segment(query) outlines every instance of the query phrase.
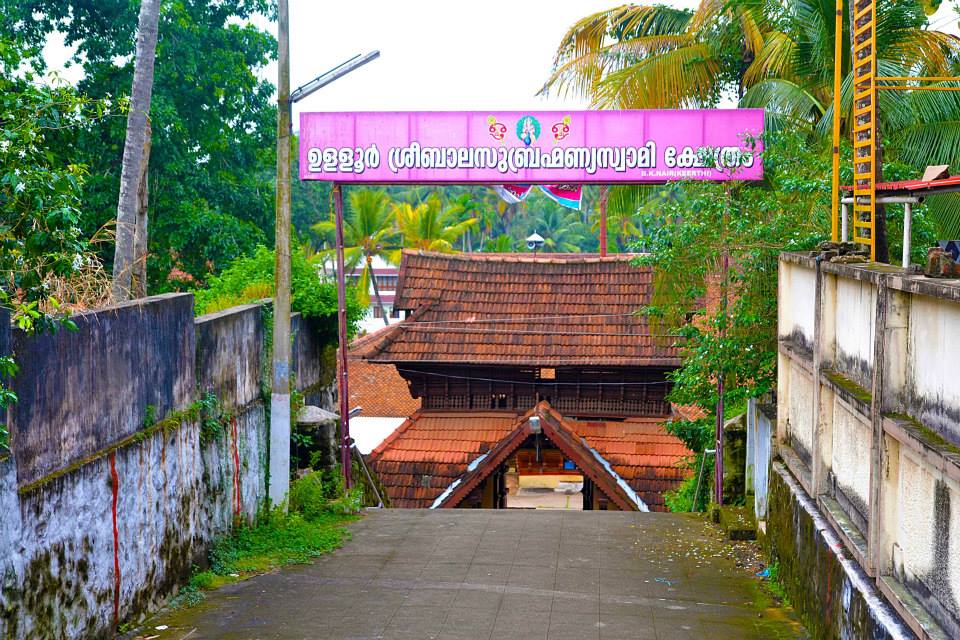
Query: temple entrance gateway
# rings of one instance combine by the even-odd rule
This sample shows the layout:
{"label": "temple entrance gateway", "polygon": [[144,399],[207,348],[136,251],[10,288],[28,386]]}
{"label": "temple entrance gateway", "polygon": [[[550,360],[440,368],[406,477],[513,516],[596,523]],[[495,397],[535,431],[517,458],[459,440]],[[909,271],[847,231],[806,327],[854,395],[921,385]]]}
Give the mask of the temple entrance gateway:
{"label": "temple entrance gateway", "polygon": [[[484,184],[496,187],[503,198],[522,200],[534,184],[563,205],[578,208],[583,185],[662,183],[673,180],[761,180],[763,110],[534,111],[301,113],[300,131],[300,179],[333,181],[336,228],[339,323],[339,392],[342,421],[341,464],[351,468],[343,231],[343,187],[349,185],[440,184]],[[604,290],[605,301],[592,295],[605,276],[611,283],[634,267],[616,262],[595,269],[588,257],[579,257],[551,271],[517,270],[530,288],[522,289],[522,282],[501,282],[488,299],[476,297],[476,290],[495,273],[479,262],[447,266],[447,280],[431,280],[427,291],[413,288],[401,273],[394,307],[410,315],[393,329],[369,360],[394,364],[423,400],[422,411],[512,411],[515,416],[545,402],[571,434],[579,417],[605,421],[648,415],[668,416],[663,373],[678,364],[673,354],[656,355],[658,346],[645,325],[604,321],[613,307],[619,310],[629,286]],[[408,454],[396,464],[446,464],[451,483],[443,489],[435,473],[413,473],[394,473],[395,464],[382,469],[404,487],[397,497],[420,506],[434,495],[431,507],[441,506],[452,494],[460,504],[467,478],[483,460],[468,461],[472,444],[452,457],[467,470],[443,462],[435,450]],[[598,453],[578,435],[590,461],[611,484],[606,491],[592,492],[605,482],[579,463],[590,496],[604,496],[620,509],[648,509],[629,482],[618,476],[610,457]],[[458,313],[440,314],[428,298],[443,298],[458,277],[467,279]],[[514,307],[486,304],[512,287],[527,297],[534,291],[547,294],[532,304],[517,300]],[[606,200],[601,197],[600,260],[606,259]],[[572,295],[557,296],[571,276],[570,266],[583,276]],[[635,359],[617,357],[640,344],[648,349],[640,370]],[[438,337],[417,343],[431,322],[448,322]],[[462,364],[496,367],[486,380]],[[404,432],[422,429],[426,415],[407,424]],[[496,472],[498,493],[506,490],[503,472]],[[579,301],[566,312],[554,310],[575,297]],[[620,316],[628,316],[641,306],[636,299]],[[479,443],[492,450],[503,446],[503,440]],[[718,420],[717,452],[722,448],[722,420]],[[390,455],[379,448],[371,456],[381,461]],[[401,343],[413,348],[389,358]],[[633,284],[637,291],[649,291],[649,282]],[[457,362],[452,374],[436,369]],[[636,474],[635,486],[651,471]],[[498,268],[513,269],[508,257]],[[556,256],[543,256],[543,262],[551,265]],[[476,314],[462,311],[479,303]],[[615,452],[629,459],[634,451]]]}

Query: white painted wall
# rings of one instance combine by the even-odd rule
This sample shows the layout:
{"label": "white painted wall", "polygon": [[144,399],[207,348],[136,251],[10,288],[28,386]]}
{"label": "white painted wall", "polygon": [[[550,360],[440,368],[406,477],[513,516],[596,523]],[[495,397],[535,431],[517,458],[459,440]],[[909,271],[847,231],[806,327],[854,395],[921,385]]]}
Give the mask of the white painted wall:
{"label": "white painted wall", "polygon": [[[917,579],[925,583],[931,590],[936,589],[938,580],[946,581],[939,588],[949,587],[955,598],[960,597],[960,531],[956,530],[960,522],[960,485],[932,470],[906,447],[901,447],[897,540],[901,553],[894,558],[903,564],[895,569],[902,569],[908,579]],[[949,559],[947,575],[940,575],[935,569],[934,555],[936,510],[934,500],[937,479],[943,479],[949,489],[950,503],[950,526],[949,548],[945,555]]]}
{"label": "white painted wall", "polygon": [[812,454],[813,436],[812,438],[813,426],[812,412],[813,408],[813,381],[807,372],[791,360],[790,365],[790,382],[788,396],[788,432],[792,440],[800,444],[807,453]]}
{"label": "white painted wall", "polygon": [[[881,513],[867,527],[877,529],[875,556],[883,572],[893,571],[945,627],[953,637],[960,637],[960,520],[960,483],[952,460],[918,442],[915,435],[902,435],[892,429],[885,437],[880,469]],[[951,299],[950,283],[946,283],[942,298],[908,292],[920,285],[935,293],[938,287],[915,275],[888,279],[891,290],[887,312],[887,328],[884,359],[885,407],[891,413],[902,412],[960,444],[960,302]],[[876,283],[846,275],[836,275],[835,301],[829,285],[823,288],[830,297],[824,307],[823,344],[818,346],[828,359],[835,343],[837,356],[831,366],[872,393],[874,358],[878,290]],[[872,408],[852,406],[830,390],[821,392],[821,459],[845,494],[870,518],[871,480]],[[806,369],[814,363],[804,354],[781,348],[778,358],[778,434],[810,452],[813,432],[813,383]],[[813,339],[812,319],[816,309],[814,268],[781,261],[780,266],[779,334],[784,337],[796,332]]]}
{"label": "white painted wall", "polygon": [[779,267],[779,299],[778,314],[779,322],[778,332],[780,337],[788,337],[797,330],[803,335],[808,346],[813,343],[816,283],[815,274],[812,270],[794,264],[781,261]]}
{"label": "white painted wall", "polygon": [[368,454],[380,444],[404,422],[405,418],[389,417],[369,417],[361,415],[350,419],[350,435],[355,440],[357,448],[364,455]]}
{"label": "white painted wall", "polygon": [[914,415],[928,426],[942,432],[953,434],[955,442],[960,440],[960,427],[950,415],[960,415],[960,325],[960,304],[952,303],[926,296],[914,295],[911,300],[909,317],[907,377],[908,385],[912,385],[911,402]]}
{"label": "white painted wall", "polygon": [[839,397],[835,397],[833,404],[833,430],[831,467],[839,485],[849,499],[858,499],[861,507],[865,508],[869,504],[870,472],[870,451],[872,444],[872,430],[869,422],[857,412],[851,410]]}
{"label": "white painted wall", "polygon": [[837,356],[835,366],[843,373],[869,389],[869,380],[860,369],[843,366],[844,361],[856,361],[864,364],[869,371],[873,364],[876,304],[876,287],[871,283],[840,277],[837,280],[836,315],[835,323]]}

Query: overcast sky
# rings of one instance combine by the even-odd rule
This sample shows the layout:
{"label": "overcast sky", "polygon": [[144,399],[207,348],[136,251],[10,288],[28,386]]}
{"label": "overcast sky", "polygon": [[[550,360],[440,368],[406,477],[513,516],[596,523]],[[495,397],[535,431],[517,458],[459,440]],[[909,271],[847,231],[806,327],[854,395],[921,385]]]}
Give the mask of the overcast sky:
{"label": "overcast sky", "polygon": [[[335,3],[306,0],[291,0],[291,77],[295,87],[356,53],[379,49],[382,57],[304,100],[301,107],[310,110],[423,110],[560,109],[586,106],[577,100],[535,97],[551,70],[554,53],[564,32],[578,19],[622,3],[617,0],[408,0],[404,2],[359,0]],[[699,0],[678,0],[670,4],[694,8]]]}
{"label": "overcast sky", "polygon": [[[566,109],[586,107],[581,101],[556,97],[540,98],[535,95],[549,74],[554,52],[565,30],[577,20],[592,13],[622,4],[621,0],[353,0],[333,3],[314,0],[290,0],[291,48],[291,84],[295,88],[358,53],[379,49],[382,57],[303,100],[297,107],[314,111],[395,110],[449,110]],[[955,2],[945,1],[930,22],[937,28],[957,34]],[[47,49],[48,60],[55,66],[70,54],[56,38]],[[677,7],[695,8],[700,0],[659,0]],[[264,73],[275,81],[276,67],[272,64]],[[262,23],[275,32],[275,24]]]}

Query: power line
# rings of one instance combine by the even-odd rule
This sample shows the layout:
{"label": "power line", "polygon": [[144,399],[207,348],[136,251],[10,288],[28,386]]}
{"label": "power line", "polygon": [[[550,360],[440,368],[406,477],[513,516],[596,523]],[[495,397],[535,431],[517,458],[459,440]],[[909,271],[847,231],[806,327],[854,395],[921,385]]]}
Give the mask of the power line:
{"label": "power line", "polygon": [[[608,314],[570,314],[550,316],[507,316],[484,319],[435,320],[435,321],[413,321],[410,326],[423,326],[449,324],[478,324],[501,323],[529,322],[553,320],[599,318],[634,317],[640,318],[644,316],[631,311],[630,313]],[[397,326],[406,326],[401,323]]]}
{"label": "power line", "polygon": [[544,386],[548,385],[557,386],[567,385],[580,386],[652,386],[671,384],[669,380],[639,382],[576,382],[526,381],[457,375],[406,369],[402,369],[398,367],[397,372],[461,380],[502,383],[532,386]]}
{"label": "power line", "polygon": [[447,333],[469,335],[479,334],[484,335],[497,334],[520,335],[536,335],[586,337],[624,337],[641,338],[645,337],[658,338],[678,338],[679,336],[668,334],[634,333],[579,332],[571,331],[548,331],[526,330],[490,329],[479,327],[475,329],[455,327],[442,327],[438,328],[428,327],[420,327],[415,324],[408,326],[398,325],[407,330],[422,330],[440,333]]}

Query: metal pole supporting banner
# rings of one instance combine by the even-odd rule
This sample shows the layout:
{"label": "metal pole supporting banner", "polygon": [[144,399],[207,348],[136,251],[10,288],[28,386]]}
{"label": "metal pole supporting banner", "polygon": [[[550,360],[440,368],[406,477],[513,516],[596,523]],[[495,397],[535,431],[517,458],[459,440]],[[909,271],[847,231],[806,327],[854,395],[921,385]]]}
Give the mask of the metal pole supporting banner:
{"label": "metal pole supporting banner", "polygon": [[349,428],[349,399],[347,357],[348,353],[345,278],[344,239],[343,227],[344,223],[342,186],[334,183],[333,188],[336,229],[336,242],[337,264],[336,271],[338,303],[338,389],[341,424],[341,463],[343,468],[345,489],[350,490],[352,482],[351,443]]}
{"label": "metal pole supporting banner", "polygon": [[599,239],[600,253],[601,257],[607,256],[607,216],[608,188],[607,184],[600,187],[600,230]]}

